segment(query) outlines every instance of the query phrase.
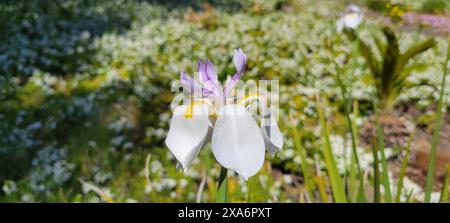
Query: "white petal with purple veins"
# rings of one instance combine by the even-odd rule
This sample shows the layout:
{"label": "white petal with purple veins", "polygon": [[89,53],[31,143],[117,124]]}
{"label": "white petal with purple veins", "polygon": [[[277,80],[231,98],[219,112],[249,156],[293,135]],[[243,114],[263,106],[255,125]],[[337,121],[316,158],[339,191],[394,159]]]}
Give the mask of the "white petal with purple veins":
{"label": "white petal with purple veins", "polygon": [[209,81],[210,80],[211,80],[217,83],[218,81],[217,73],[214,66],[210,60],[206,59],[205,64],[205,68],[204,70]]}

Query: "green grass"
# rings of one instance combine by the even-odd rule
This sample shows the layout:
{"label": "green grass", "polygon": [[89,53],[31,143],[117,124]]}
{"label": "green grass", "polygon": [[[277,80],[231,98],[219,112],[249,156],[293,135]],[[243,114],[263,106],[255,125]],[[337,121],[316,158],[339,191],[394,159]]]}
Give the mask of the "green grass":
{"label": "green grass", "polygon": [[376,112],[376,128],[377,148],[378,146],[377,152],[379,152],[381,156],[381,167],[382,171],[381,176],[382,183],[384,187],[384,193],[385,197],[384,201],[388,203],[392,202],[392,198],[389,179],[389,175],[387,164],[387,160],[385,154],[384,138],[384,134],[382,128],[380,124],[380,116],[379,112]]}
{"label": "green grass", "polygon": [[440,133],[442,122],[442,112],[443,106],[444,94],[446,83],[446,78],[448,70],[448,62],[450,58],[450,40],[448,43],[447,54],[446,58],[442,66],[442,80],[440,89],[438,105],[437,107],[433,135],[431,145],[431,149],[429,158],[429,162],[427,176],[426,180],[425,193],[424,202],[428,203],[430,202],[434,179],[435,174],[436,152],[440,137]]}
{"label": "green grass", "polygon": [[439,202],[444,203],[450,202],[449,201],[449,185],[450,171],[450,167],[447,167],[445,176],[443,182],[441,193],[440,199]]}
{"label": "green grass", "polygon": [[216,197],[216,202],[219,203],[224,203],[228,202],[228,194],[227,196],[228,190],[227,171],[227,169],[223,167],[222,166],[220,173],[218,184],[217,194]]}
{"label": "green grass", "polygon": [[[310,173],[310,167],[307,162],[306,158],[307,156],[306,152],[301,144],[301,137],[299,132],[297,128],[298,127],[294,125],[294,121],[290,117],[291,124],[292,134],[294,141],[297,152],[298,151],[301,161],[301,165],[300,165],[304,180],[304,183],[307,191],[310,197],[312,198],[314,197],[314,193],[313,193],[315,188],[314,181]],[[327,200],[326,196],[325,196],[322,178],[321,177],[318,181],[320,192],[321,197],[323,202],[326,202]]]}
{"label": "green grass", "polygon": [[404,179],[406,174],[406,170],[408,165],[411,149],[412,142],[414,137],[414,133],[413,132],[410,136],[407,147],[405,149],[401,165],[401,168],[397,184],[397,190],[395,196],[395,201],[396,203],[400,203],[402,201],[400,200],[404,182]]}
{"label": "green grass", "polygon": [[333,194],[334,201],[338,203],[347,203],[346,193],[345,195],[344,185],[338,171],[337,167],[332,150],[332,147],[330,141],[330,136],[329,132],[328,125],[324,117],[323,110],[319,96],[316,96],[317,108],[319,117],[319,121],[322,132],[323,139],[322,152],[326,165],[327,172],[329,177],[332,190]]}

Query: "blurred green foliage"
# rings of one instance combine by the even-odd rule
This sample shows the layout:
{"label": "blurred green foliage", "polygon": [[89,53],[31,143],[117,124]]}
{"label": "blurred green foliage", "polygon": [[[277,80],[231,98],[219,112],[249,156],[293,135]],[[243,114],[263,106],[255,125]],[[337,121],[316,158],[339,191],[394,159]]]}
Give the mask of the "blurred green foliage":
{"label": "blurred green foliage", "polygon": [[449,1],[445,0],[429,0],[423,2],[421,7],[422,11],[429,13],[444,13],[450,11],[450,5]]}
{"label": "blurred green foliage", "polygon": [[[392,110],[399,95],[407,86],[408,77],[415,68],[416,67],[422,65],[417,63],[411,63],[410,60],[436,45],[436,42],[431,38],[415,43],[402,52],[399,47],[399,43],[396,35],[392,29],[387,26],[383,28],[383,33],[385,40],[384,42],[375,35],[373,37],[377,47],[370,48],[364,40],[359,39],[358,35],[353,32],[347,32],[351,39],[355,39],[361,45],[360,49],[360,53],[365,59],[366,63],[370,70],[376,86],[377,90],[378,101],[382,109],[389,111]],[[383,57],[380,61],[375,58],[374,50],[378,50],[378,53]]]}
{"label": "blurred green foliage", "polygon": [[414,10],[415,11],[425,13],[433,13],[444,14],[450,12],[450,6],[449,1],[445,0],[415,0],[411,1],[405,0],[363,0],[367,7],[375,11],[387,13],[388,14],[392,12],[392,8],[396,6],[400,8],[401,10],[406,11]]}

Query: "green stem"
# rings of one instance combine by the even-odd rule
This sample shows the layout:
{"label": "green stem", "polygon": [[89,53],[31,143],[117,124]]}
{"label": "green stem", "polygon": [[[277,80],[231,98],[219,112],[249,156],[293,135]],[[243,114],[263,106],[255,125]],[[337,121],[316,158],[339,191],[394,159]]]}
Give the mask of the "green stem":
{"label": "green stem", "polygon": [[384,141],[384,135],[380,122],[380,114],[375,104],[376,116],[376,134],[378,150],[379,150],[381,157],[381,166],[382,170],[381,177],[385,191],[384,192],[385,198],[385,202],[389,202],[388,203],[392,202],[392,198],[389,179],[389,174],[387,165],[387,161],[384,150],[385,150]]}
{"label": "green stem", "polygon": [[447,71],[447,67],[450,55],[450,42],[449,40],[446,59],[443,65],[443,74],[440,92],[438,105],[436,113],[435,128],[433,133],[431,149],[429,159],[428,171],[426,180],[425,195],[424,202],[429,203],[431,198],[431,194],[434,180],[437,146],[439,142],[440,132],[442,121],[442,111],[444,95],[446,82]]}
{"label": "green stem", "polygon": [[294,139],[294,144],[297,149],[299,153],[302,164],[300,165],[304,178],[305,187],[306,187],[308,193],[312,200],[314,198],[314,194],[313,192],[314,188],[313,179],[309,172],[309,166],[306,160],[306,151],[303,147],[301,143],[301,138],[300,134],[293,121],[291,121],[292,123],[292,132]]}
{"label": "green stem", "polygon": [[414,132],[413,132],[410,137],[406,149],[405,154],[402,161],[401,168],[397,185],[397,189],[395,201],[397,203],[401,202],[400,201],[401,194],[403,187],[404,178],[406,174],[406,170],[408,165],[409,155],[410,157],[411,146],[414,136]]}
{"label": "green stem", "polygon": [[350,118],[349,100],[346,95],[347,93],[346,88],[341,79],[339,74],[335,75],[337,76],[338,83],[340,87],[344,105],[344,111],[346,120],[346,124],[351,136],[352,148],[352,152],[355,159],[358,170],[358,173],[361,174],[361,170],[359,162],[359,160],[356,148],[356,141],[355,136],[352,125],[351,116]]}
{"label": "green stem", "polygon": [[[359,180],[359,187],[357,195],[356,202],[361,203],[366,203],[367,201],[366,197],[365,196],[365,190],[364,185],[365,187],[364,178],[364,174],[362,170],[360,171]],[[353,107],[353,117],[358,117],[359,112],[358,105],[357,101],[355,101]],[[353,131],[355,136],[359,135],[358,127],[357,126],[353,119],[352,121],[352,123]],[[356,160],[352,154],[352,162],[356,162]],[[360,144],[358,143],[360,142],[356,141],[356,145]],[[357,137],[356,140],[358,139]],[[352,167],[355,168],[357,167]]]}
{"label": "green stem", "polygon": [[446,203],[448,202],[449,194],[449,187],[448,189],[450,174],[450,166],[447,166],[446,174],[444,178],[444,181],[442,187],[441,194],[439,202],[442,203]]}
{"label": "green stem", "polygon": [[373,182],[374,186],[374,201],[375,203],[379,203],[380,201],[380,188],[379,177],[378,152],[377,146],[373,146],[373,149],[372,149],[374,160],[373,160],[374,178]]}
{"label": "green stem", "polygon": [[216,198],[216,203],[226,203],[228,202],[227,191],[228,190],[227,186],[227,170],[225,167],[221,167],[221,170],[219,178],[219,183]]}
{"label": "green stem", "polygon": [[[357,147],[356,138],[355,127],[354,129],[353,123],[351,119],[350,114],[351,98],[347,97],[348,92],[346,86],[342,80],[340,75],[343,72],[337,64],[336,65],[336,76],[337,82],[340,88],[341,94],[343,101],[346,123],[349,133],[350,131],[352,146],[352,158],[355,161],[358,174],[360,183],[360,187],[364,185],[364,176],[362,173],[356,147]],[[357,53],[359,46],[359,41],[355,40],[353,47],[353,54]],[[355,72],[357,64],[355,59],[354,60],[352,66],[352,71]],[[356,54],[355,56],[354,58],[356,58]]]}

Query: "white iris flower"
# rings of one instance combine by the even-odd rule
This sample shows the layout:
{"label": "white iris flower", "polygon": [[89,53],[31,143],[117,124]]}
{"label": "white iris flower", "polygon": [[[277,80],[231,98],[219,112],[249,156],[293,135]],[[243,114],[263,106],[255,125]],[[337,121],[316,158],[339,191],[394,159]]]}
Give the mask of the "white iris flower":
{"label": "white iris flower", "polygon": [[341,33],[344,28],[354,29],[359,26],[359,25],[363,20],[364,17],[361,9],[358,7],[354,5],[349,5],[345,10],[343,15],[341,17],[337,22],[336,27],[337,31]]}
{"label": "white iris flower", "polygon": [[[188,105],[180,105],[175,108],[170,124],[170,128],[165,142],[168,148],[178,161],[184,170],[188,169],[202,148],[211,140],[212,151],[217,161],[224,167],[233,170],[246,179],[256,174],[264,163],[266,148],[272,155],[283,147],[283,139],[274,115],[270,108],[266,107],[267,103],[264,95],[258,94],[249,96],[239,101],[229,95],[244,73],[246,62],[246,56],[240,48],[234,51],[233,60],[237,71],[223,88],[218,80],[214,66],[208,59],[204,63],[199,60],[198,67],[199,82],[181,72],[181,81],[184,89],[194,96]],[[260,115],[252,115],[248,109],[255,102],[259,102],[262,111]]]}

